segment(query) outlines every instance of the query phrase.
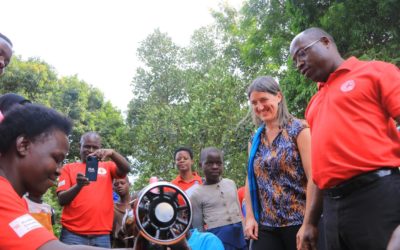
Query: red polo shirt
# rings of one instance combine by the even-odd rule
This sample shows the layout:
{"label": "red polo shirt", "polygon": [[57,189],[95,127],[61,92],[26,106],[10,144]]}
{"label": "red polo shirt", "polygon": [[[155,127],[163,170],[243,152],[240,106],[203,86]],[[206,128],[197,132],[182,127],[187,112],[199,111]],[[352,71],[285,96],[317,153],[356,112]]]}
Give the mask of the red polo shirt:
{"label": "red polo shirt", "polygon": [[20,249],[32,250],[37,249],[46,243],[52,240],[56,240],[55,236],[45,228],[29,214],[26,201],[19,197],[7,179],[0,176],[0,229],[1,227],[0,236],[0,249],[15,250],[22,250]]}
{"label": "red polo shirt", "polygon": [[[117,174],[117,167],[114,162],[110,161],[105,162],[99,162],[97,181],[91,182],[88,186],[84,186],[70,204],[65,205],[62,210],[61,221],[62,226],[75,233],[84,235],[93,234],[97,235],[102,234],[109,234],[112,230],[114,211],[112,196],[112,183],[114,178],[120,178]],[[76,177],[78,173],[85,174],[86,164],[84,163],[78,162],[76,163],[66,164],[61,171],[57,192],[66,191],[76,184]]]}
{"label": "red polo shirt", "polygon": [[[178,175],[173,181],[172,179],[171,183],[177,186],[184,191],[190,198],[191,193],[192,193],[194,188],[198,185],[202,184],[202,180],[200,176],[195,172],[193,172],[193,179],[189,182],[187,182],[180,177],[182,176]],[[179,204],[184,204],[183,199],[181,196],[178,196]]]}
{"label": "red polo shirt", "polygon": [[395,126],[394,118],[400,116],[400,71],[395,65],[378,61],[363,62],[352,57],[347,60],[334,72],[330,75],[326,83],[319,83],[320,89],[312,98],[306,110],[306,119],[310,125],[312,138],[312,172],[315,183],[322,189],[332,187],[356,175],[384,167],[395,167],[400,165],[400,136]]}

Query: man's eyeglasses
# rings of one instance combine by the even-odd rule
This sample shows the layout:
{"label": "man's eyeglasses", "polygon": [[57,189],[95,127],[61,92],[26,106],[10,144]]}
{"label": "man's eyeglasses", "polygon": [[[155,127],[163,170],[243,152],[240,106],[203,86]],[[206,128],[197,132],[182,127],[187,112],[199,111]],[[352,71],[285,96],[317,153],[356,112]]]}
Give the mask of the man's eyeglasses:
{"label": "man's eyeglasses", "polygon": [[307,45],[303,48],[299,49],[295,55],[295,57],[293,59],[293,63],[296,68],[297,66],[297,60],[300,58],[305,58],[303,57],[307,56],[307,50],[318,42],[322,40],[321,39],[320,37],[319,39],[312,42]]}

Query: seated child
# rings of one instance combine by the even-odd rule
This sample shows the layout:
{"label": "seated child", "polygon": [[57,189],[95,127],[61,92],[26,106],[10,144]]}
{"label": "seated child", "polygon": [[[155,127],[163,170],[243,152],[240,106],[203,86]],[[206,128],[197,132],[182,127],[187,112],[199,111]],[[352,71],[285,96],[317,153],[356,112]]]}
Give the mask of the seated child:
{"label": "seated child", "polygon": [[194,190],[190,198],[193,208],[193,227],[201,231],[206,230],[218,236],[227,250],[246,249],[246,243],[244,237],[242,223],[242,217],[240,207],[238,200],[236,184],[231,180],[221,178],[223,171],[223,154],[221,150],[213,147],[202,149],[200,157],[200,165],[203,171],[205,178],[205,182]]}
{"label": "seated child", "polygon": [[53,226],[55,222],[55,213],[53,208],[42,200],[42,194],[35,194],[34,192],[30,192],[23,196],[27,204],[30,215],[32,216],[47,229],[52,233],[53,233]]}

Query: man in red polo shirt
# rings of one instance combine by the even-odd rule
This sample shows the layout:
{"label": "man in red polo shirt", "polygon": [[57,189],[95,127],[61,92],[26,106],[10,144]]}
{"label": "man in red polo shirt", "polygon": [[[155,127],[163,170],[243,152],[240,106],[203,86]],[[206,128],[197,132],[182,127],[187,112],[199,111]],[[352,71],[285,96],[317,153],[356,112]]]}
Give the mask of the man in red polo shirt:
{"label": "man in red polo shirt", "polygon": [[[81,137],[80,148],[81,162],[72,163],[66,165],[62,168],[57,191],[59,203],[63,206],[61,219],[62,229],[60,240],[65,243],[73,245],[76,244],[97,246],[110,248],[110,234],[112,230],[114,210],[113,210],[112,187],[113,179],[118,178],[124,178],[130,170],[129,162],[123,156],[111,149],[103,149],[101,145],[101,140],[100,135],[94,132],[88,132]],[[88,156],[96,156],[99,160],[97,177],[97,181],[90,181],[85,177],[86,165],[86,160]],[[103,161],[109,157],[112,161]]]}
{"label": "man in red polo shirt", "polygon": [[318,187],[313,196],[307,197],[311,202],[307,208],[303,225],[298,234],[298,248],[307,249],[315,248],[317,231],[316,227],[321,213],[322,200],[327,249],[386,249],[391,233],[400,222],[400,176],[398,168],[400,164],[400,137],[394,121],[400,122],[400,71],[395,65],[378,61],[360,61],[353,56],[346,60],[341,57],[331,35],[318,28],[310,28],[297,35],[291,42],[290,51],[292,58],[301,74],[318,83],[319,90],[312,98],[306,110],[306,118],[310,125],[312,138],[312,177]]}

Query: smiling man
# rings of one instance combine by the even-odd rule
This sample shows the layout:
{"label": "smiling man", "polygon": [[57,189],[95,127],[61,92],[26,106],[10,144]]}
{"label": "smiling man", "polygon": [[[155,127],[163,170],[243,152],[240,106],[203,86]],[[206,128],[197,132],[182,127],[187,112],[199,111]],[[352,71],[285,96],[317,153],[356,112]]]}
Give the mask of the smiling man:
{"label": "smiling man", "polygon": [[290,54],[299,72],[306,77],[318,83],[319,90],[312,98],[306,110],[306,118],[311,128],[312,142],[312,176],[319,189],[311,198],[311,205],[307,207],[303,225],[298,234],[298,249],[315,249],[318,220],[321,214],[322,200],[327,249],[386,249],[391,233],[400,222],[400,176],[398,168],[400,164],[400,136],[396,128],[395,120],[400,123],[400,70],[394,65],[379,61],[361,61],[353,56],[345,60],[341,56],[331,35],[319,28],[310,28],[297,35],[292,41],[290,47]]}
{"label": "smiling man", "polygon": [[[63,208],[61,219],[62,228],[60,240],[67,244],[76,245],[74,244],[89,245],[110,248],[110,234],[112,230],[114,210],[113,211],[112,189],[113,179],[121,178],[125,178],[130,169],[129,162],[120,154],[112,149],[103,149],[100,135],[95,132],[88,132],[81,136],[80,146],[81,162],[72,163],[66,165],[62,168],[57,191],[58,199],[60,204]],[[99,161],[98,163],[97,180],[91,182],[85,175],[86,165],[88,156],[96,157]],[[103,161],[109,158],[112,161]]]}
{"label": "smiling man", "polygon": [[11,59],[12,55],[12,45],[13,47],[11,40],[4,35],[0,33],[0,75],[2,75],[3,74],[5,69],[8,65]]}

